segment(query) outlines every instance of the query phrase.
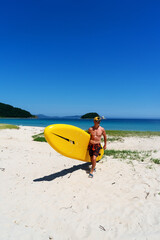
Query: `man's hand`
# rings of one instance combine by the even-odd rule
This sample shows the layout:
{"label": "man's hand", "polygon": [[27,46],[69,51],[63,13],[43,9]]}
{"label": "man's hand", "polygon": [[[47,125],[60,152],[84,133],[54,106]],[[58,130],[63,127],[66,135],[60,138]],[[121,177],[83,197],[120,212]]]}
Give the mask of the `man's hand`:
{"label": "man's hand", "polygon": [[103,147],[104,151],[106,149],[106,145],[104,145]]}

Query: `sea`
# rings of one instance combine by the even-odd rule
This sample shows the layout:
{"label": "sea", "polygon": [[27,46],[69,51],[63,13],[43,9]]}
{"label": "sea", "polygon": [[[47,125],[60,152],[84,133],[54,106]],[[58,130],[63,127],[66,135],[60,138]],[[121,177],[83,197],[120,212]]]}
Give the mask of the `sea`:
{"label": "sea", "polygon": [[[101,122],[101,126],[106,130],[119,130],[138,131],[160,131],[160,119],[103,119]],[[89,127],[93,126],[93,119],[74,119],[64,118],[54,119],[49,118],[43,119],[14,119],[0,118],[0,123],[10,124],[22,126],[28,126],[45,127],[49,125],[56,124],[67,124],[76,126],[86,131]]]}

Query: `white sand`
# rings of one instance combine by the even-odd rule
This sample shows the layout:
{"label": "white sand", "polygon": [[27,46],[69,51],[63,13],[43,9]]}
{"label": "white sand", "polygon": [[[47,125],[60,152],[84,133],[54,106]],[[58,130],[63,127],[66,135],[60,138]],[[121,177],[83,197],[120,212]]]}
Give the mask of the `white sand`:
{"label": "white sand", "polygon": [[[35,142],[32,141],[32,135],[42,132],[44,128],[30,127],[22,127],[18,130],[0,130],[0,240],[46,240],[50,239],[59,240],[78,240],[82,239],[103,240],[160,240],[160,166],[149,161],[139,162],[138,159],[131,162],[128,160],[113,159],[110,157],[105,157],[101,162],[97,164],[97,171],[94,175],[94,179],[89,179],[86,172],[87,164],[82,162],[64,157],[53,150],[47,143]],[[152,150],[152,157],[160,159],[160,137],[144,138],[131,137],[125,139],[124,142],[114,142],[108,144],[108,149],[126,149],[144,151]]]}

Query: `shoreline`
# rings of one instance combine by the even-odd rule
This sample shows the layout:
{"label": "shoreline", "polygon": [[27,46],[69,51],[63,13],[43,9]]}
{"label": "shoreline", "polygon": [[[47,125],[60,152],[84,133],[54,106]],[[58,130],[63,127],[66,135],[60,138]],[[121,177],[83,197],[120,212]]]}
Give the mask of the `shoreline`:
{"label": "shoreline", "polygon": [[122,151],[126,150],[131,151],[150,152],[151,156],[146,156],[142,162],[137,154],[134,159],[132,161],[129,156],[125,159],[119,157],[109,156],[105,156],[97,165],[97,169],[93,179],[88,179],[88,164],[83,162],[65,157],[54,151],[47,143],[37,142],[33,141],[32,136],[43,132],[44,127],[40,127],[20,126],[19,129],[0,129],[0,185],[1,189],[0,200],[1,201],[0,210],[1,238],[7,240],[23,239],[26,240],[35,239],[44,240],[48,239],[63,240],[99,239],[134,240],[158,240],[160,236],[160,189],[159,185],[160,179],[160,165],[150,161],[151,158],[160,159],[160,136],[153,136],[149,138],[143,137],[122,137],[123,141],[117,140],[108,142],[107,149],[109,150]]}
{"label": "shoreline", "polygon": [[[141,120],[123,119],[117,120],[119,119],[114,120],[108,119],[110,120],[102,120],[101,125],[104,129],[109,130],[117,130],[136,131],[150,131],[154,132],[156,131],[160,132],[160,120]],[[1,119],[0,122],[1,123],[18,125],[19,126],[26,126],[26,125],[30,126],[34,126],[47,127],[48,125],[57,124],[66,124],[73,125],[80,128],[84,130],[89,129],[89,127],[93,125],[93,121],[88,119],[82,120],[84,119]]]}

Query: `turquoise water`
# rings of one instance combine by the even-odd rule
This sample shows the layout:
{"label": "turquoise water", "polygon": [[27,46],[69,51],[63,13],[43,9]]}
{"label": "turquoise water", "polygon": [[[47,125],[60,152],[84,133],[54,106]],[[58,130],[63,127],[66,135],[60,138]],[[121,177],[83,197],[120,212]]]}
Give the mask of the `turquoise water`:
{"label": "turquoise water", "polygon": [[[102,120],[101,122],[101,126],[105,128],[107,130],[126,130],[145,131],[160,131],[160,120],[142,119],[108,119],[106,120]],[[93,120],[87,119],[0,119],[0,123],[12,124],[17,125],[28,126],[32,126],[45,127],[52,124],[68,124],[76,126],[81,128],[85,130],[89,128],[89,127],[93,125]]]}

